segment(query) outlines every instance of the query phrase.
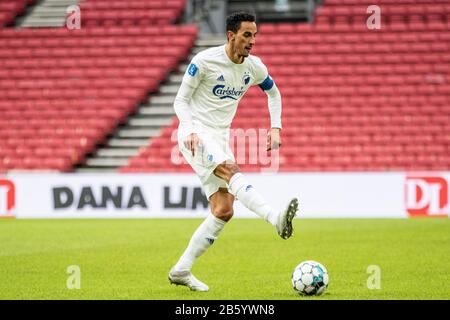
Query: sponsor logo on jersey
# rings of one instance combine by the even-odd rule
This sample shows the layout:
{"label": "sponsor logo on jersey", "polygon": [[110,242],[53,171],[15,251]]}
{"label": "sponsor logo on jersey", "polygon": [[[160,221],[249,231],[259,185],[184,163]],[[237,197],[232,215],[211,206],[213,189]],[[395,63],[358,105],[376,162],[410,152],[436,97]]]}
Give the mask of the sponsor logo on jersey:
{"label": "sponsor logo on jersey", "polygon": [[236,90],[233,86],[232,88],[228,87],[225,88],[225,85],[222,85],[218,84],[212,89],[213,94],[221,99],[227,99],[227,98],[231,99],[236,100],[244,94],[245,92],[241,86],[241,90]]}
{"label": "sponsor logo on jersey", "polygon": [[224,77],[225,76],[221,75],[217,78],[217,81],[225,81]]}

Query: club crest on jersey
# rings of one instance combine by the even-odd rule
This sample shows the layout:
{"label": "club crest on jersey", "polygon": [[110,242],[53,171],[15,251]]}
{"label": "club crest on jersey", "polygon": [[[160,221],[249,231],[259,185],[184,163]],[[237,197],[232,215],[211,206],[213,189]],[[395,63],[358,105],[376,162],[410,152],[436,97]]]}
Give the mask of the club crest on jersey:
{"label": "club crest on jersey", "polygon": [[195,76],[196,72],[197,74],[198,68],[195,64],[191,63],[188,68],[188,74],[192,76]]}
{"label": "club crest on jersey", "polygon": [[235,100],[244,95],[244,91],[242,86],[240,90],[236,90],[233,86],[232,88],[228,87],[225,88],[225,85],[218,84],[212,89],[213,94],[221,99],[227,99],[227,98]]}
{"label": "club crest on jersey", "polygon": [[248,85],[249,84],[251,79],[250,75],[246,74],[245,73],[242,79],[242,80],[244,84],[244,85]]}

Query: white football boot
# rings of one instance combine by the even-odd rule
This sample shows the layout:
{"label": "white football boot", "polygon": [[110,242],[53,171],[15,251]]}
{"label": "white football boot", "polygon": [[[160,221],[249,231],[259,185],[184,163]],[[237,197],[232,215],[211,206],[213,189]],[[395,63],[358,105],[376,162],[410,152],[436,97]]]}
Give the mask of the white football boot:
{"label": "white football boot", "polygon": [[169,273],[168,278],[171,284],[187,286],[189,288],[193,291],[200,291],[205,292],[209,290],[209,287],[204,283],[199,280],[189,271],[175,271],[172,269]]}
{"label": "white football boot", "polygon": [[293,231],[292,222],[293,218],[295,217],[298,210],[298,199],[294,197],[289,203],[286,209],[280,213],[277,219],[277,221],[276,228],[279,236],[284,239],[288,239],[292,235]]}

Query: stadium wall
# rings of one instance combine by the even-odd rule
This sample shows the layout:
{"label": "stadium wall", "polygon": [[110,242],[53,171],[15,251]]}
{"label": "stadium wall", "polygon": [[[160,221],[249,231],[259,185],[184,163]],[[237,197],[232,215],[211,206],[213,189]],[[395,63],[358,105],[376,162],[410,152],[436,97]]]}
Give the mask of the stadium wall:
{"label": "stadium wall", "polygon": [[[0,217],[25,218],[197,218],[204,217],[209,213],[207,200],[202,191],[198,178],[192,174],[49,174],[12,173],[0,177]],[[248,174],[249,179],[274,207],[281,208],[294,196],[299,197],[301,208],[301,218],[404,218],[416,216],[448,217],[450,213],[450,190],[448,186],[450,181],[450,172],[439,173],[435,172],[411,173],[394,172],[390,173],[302,173]],[[257,216],[245,208],[237,201],[235,205],[235,218],[253,218]]]}

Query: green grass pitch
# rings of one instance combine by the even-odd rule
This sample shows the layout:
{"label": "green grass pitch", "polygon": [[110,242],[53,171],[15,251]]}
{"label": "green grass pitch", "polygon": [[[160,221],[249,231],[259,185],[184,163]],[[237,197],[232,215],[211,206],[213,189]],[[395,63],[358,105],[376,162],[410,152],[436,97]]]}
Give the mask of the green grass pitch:
{"label": "green grass pitch", "polygon": [[[276,299],[450,299],[450,219],[296,219],[293,238],[285,241],[278,237],[273,227],[258,219],[236,219],[227,224],[223,233],[209,251],[198,260],[193,270],[195,275],[211,287],[208,293],[192,292],[185,287],[170,285],[167,279],[167,273],[184,249],[197,226],[201,223],[199,219],[93,220],[0,220],[0,299],[108,299],[193,300]],[[291,287],[290,277],[294,267],[303,260],[317,260],[329,268],[330,284],[325,294],[319,297],[303,297],[296,294]],[[378,265],[381,271],[381,289],[368,289],[367,280],[372,275],[366,272],[369,265]],[[67,280],[71,275],[66,271],[72,264],[80,267],[81,289],[67,289]]]}

